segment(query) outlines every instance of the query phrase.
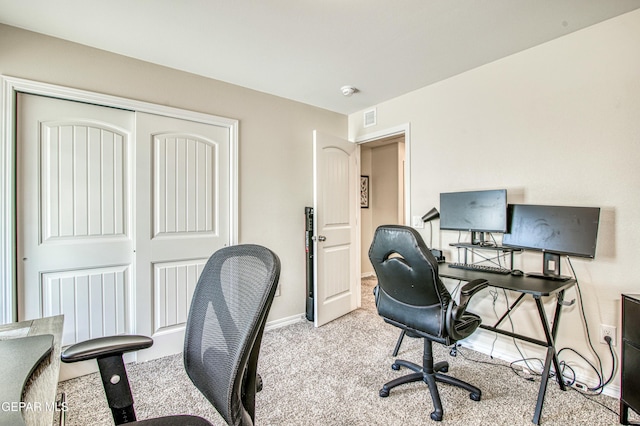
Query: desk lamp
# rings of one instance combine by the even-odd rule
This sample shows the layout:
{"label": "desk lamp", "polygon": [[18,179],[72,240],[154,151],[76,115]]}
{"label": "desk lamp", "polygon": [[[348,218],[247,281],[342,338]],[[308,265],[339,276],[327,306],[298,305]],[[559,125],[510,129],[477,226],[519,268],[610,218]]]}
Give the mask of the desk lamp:
{"label": "desk lamp", "polygon": [[440,217],[439,211],[434,207],[428,212],[424,215],[422,217],[423,222],[429,222],[430,226],[430,241],[429,246],[433,254],[439,262],[444,261],[444,258],[441,250],[434,249],[432,248],[433,244],[433,236],[432,221]]}

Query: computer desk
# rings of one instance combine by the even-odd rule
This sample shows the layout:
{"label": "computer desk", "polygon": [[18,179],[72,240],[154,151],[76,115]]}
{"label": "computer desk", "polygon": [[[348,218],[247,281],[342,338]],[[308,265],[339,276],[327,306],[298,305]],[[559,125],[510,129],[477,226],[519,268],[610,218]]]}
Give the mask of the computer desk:
{"label": "computer desk", "polygon": [[[562,306],[571,304],[564,302],[564,291],[576,284],[574,279],[563,281],[535,277],[504,275],[480,271],[451,268],[446,262],[438,265],[439,275],[442,277],[469,282],[476,279],[486,279],[492,287],[508,290],[520,293],[519,297],[512,303],[504,314],[495,324],[490,326],[481,323],[480,327],[503,335],[522,340],[547,348],[546,356],[533,420],[533,424],[539,424],[552,362],[556,373],[556,378],[561,390],[566,390],[566,386],[561,378],[559,363],[555,346],[555,341],[559,324],[559,320]],[[546,340],[541,340],[498,328],[503,321],[507,318],[509,314],[527,295],[531,295],[535,301]],[[551,327],[541,299],[547,296],[556,296],[556,304],[553,315],[552,327]]]}

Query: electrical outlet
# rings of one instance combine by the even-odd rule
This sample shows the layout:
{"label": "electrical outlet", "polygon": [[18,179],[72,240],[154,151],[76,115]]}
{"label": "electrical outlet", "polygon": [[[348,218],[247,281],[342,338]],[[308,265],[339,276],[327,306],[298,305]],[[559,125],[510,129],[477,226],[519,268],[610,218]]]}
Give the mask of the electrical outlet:
{"label": "electrical outlet", "polygon": [[421,216],[413,216],[412,219],[412,226],[415,228],[421,229],[424,228],[424,221],[423,221]]}
{"label": "electrical outlet", "polygon": [[585,392],[589,389],[588,388],[585,384],[575,381],[571,386],[580,391]]}
{"label": "electrical outlet", "polygon": [[600,327],[600,343],[607,344],[607,343],[604,338],[608,335],[611,339],[611,342],[612,346],[616,346],[616,327],[614,326],[607,325],[601,324]]}

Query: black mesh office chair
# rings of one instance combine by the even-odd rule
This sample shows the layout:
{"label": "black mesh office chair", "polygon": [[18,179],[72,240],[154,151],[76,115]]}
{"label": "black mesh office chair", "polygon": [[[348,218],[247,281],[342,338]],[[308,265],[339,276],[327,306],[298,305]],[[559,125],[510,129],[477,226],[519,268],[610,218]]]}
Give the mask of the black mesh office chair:
{"label": "black mesh office chair", "polygon": [[[277,256],[267,248],[255,245],[238,245],[224,248],[214,253],[208,261],[199,279],[193,296],[186,326],[184,348],[184,365],[190,379],[212,404],[229,425],[253,425],[255,412],[255,393],[261,388],[261,381],[256,371],[261,341],[267,316],[275,294],[280,272],[280,262]],[[62,355],[63,362],[73,362],[97,358],[107,399],[116,425],[136,421],[131,393],[122,357],[123,353],[150,347],[153,342],[149,337],[120,335],[95,339],[76,344],[66,349]],[[210,425],[208,421],[198,417],[185,415],[146,420],[134,423],[146,425]]]}
{"label": "black mesh office chair", "polygon": [[410,336],[424,338],[423,362],[421,366],[408,361],[396,360],[392,366],[393,370],[399,370],[401,366],[411,369],[414,373],[395,379],[384,385],[380,392],[380,397],[387,397],[391,389],[401,384],[419,381],[424,381],[429,387],[434,407],[431,418],[437,421],[442,420],[443,410],[436,382],[442,382],[469,390],[471,399],[479,401],[481,397],[481,390],[458,379],[442,374],[448,371],[448,362],[433,363],[432,342],[450,345],[471,335],[481,323],[480,317],[465,310],[472,295],[487,286],[487,280],[477,280],[467,283],[461,288],[459,304],[455,302],[439,278],[437,262],[419,234],[413,228],[394,225],[388,225],[377,228],[369,252],[369,256],[377,275],[378,283],[374,290],[375,300],[379,315],[388,323],[401,328]]}

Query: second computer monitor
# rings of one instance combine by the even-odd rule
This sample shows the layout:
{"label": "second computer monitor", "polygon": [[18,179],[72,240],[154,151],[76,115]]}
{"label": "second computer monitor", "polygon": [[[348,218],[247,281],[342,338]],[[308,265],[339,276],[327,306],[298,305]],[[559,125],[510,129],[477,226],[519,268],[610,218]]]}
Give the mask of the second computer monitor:
{"label": "second computer monitor", "polygon": [[582,207],[535,205],[521,205],[509,205],[510,217],[510,231],[503,236],[503,246],[537,250],[544,252],[542,274],[531,273],[527,275],[561,279],[565,279],[569,277],[560,275],[560,256],[564,255],[595,258],[600,208],[594,207]]}
{"label": "second computer monitor", "polygon": [[529,205],[509,205],[511,220],[509,233],[505,234],[503,238],[503,244],[507,246],[544,251],[560,254],[591,258],[595,255],[600,208],[594,207],[577,207],[563,206]]}

